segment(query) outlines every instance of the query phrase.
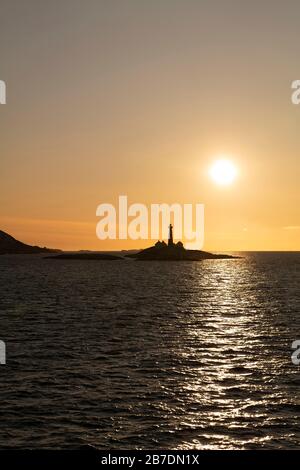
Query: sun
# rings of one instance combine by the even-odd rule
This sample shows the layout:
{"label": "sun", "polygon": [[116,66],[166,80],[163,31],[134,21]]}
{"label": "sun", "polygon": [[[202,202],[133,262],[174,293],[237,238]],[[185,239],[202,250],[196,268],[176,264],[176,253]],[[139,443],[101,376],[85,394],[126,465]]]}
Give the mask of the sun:
{"label": "sun", "polygon": [[212,179],[215,183],[219,185],[226,186],[232,184],[235,179],[237,175],[237,169],[231,161],[227,159],[220,159],[215,161],[210,170],[210,175]]}

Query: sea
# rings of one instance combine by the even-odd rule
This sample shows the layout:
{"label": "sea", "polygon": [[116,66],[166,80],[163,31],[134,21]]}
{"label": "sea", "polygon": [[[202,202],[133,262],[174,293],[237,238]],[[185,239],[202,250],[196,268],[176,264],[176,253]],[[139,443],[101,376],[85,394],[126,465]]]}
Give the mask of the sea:
{"label": "sea", "polygon": [[1,410],[0,449],[79,449],[88,446],[101,449],[300,449],[300,366],[292,362],[293,342],[300,339],[300,252],[246,252],[238,259],[219,259],[194,262],[70,260],[51,260],[42,255],[0,255],[0,339],[6,343],[6,364],[0,364],[0,396]]}

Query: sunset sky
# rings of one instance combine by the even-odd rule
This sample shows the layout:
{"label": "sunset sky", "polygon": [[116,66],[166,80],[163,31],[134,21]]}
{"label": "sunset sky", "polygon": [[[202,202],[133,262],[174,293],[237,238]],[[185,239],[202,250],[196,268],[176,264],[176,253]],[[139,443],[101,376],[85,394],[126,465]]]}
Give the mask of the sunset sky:
{"label": "sunset sky", "polygon": [[[300,250],[300,107],[291,103],[291,82],[300,78],[299,0],[270,1],[212,0],[54,0],[50,2],[35,0],[1,0],[0,31],[0,79],[6,81],[8,104],[0,106],[0,229],[27,243],[66,249],[112,249],[145,247],[153,242],[143,240],[99,241],[96,236],[96,207],[103,202],[117,204],[119,195],[128,195],[129,203],[205,203],[205,250]],[[221,155],[232,161],[237,169],[236,179],[228,186],[217,185],[209,175],[210,168]]]}

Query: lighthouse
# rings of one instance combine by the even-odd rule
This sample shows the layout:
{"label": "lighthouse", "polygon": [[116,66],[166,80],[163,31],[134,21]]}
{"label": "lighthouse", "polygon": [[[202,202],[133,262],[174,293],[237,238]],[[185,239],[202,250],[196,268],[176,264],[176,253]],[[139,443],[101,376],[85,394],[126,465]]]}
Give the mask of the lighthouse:
{"label": "lighthouse", "polygon": [[173,227],[171,223],[169,226],[169,233],[168,242],[168,246],[174,246],[173,237]]}

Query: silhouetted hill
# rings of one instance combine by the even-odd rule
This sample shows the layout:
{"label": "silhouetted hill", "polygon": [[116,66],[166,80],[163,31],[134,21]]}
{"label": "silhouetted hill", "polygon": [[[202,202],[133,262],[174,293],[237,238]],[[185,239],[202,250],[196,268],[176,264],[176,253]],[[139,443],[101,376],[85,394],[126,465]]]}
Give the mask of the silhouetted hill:
{"label": "silhouetted hill", "polygon": [[58,252],[61,250],[50,249],[45,247],[33,246],[25,244],[17,240],[10,235],[5,232],[0,230],[0,254],[32,254],[41,253]]}
{"label": "silhouetted hill", "polygon": [[146,261],[150,260],[173,261],[199,261],[207,259],[232,259],[237,257],[229,255],[223,254],[215,254],[199,250],[188,250],[184,248],[182,244],[174,244],[170,246],[160,242],[158,242],[155,246],[142,250],[138,253],[132,254],[127,255],[127,257],[134,258],[138,260]]}

